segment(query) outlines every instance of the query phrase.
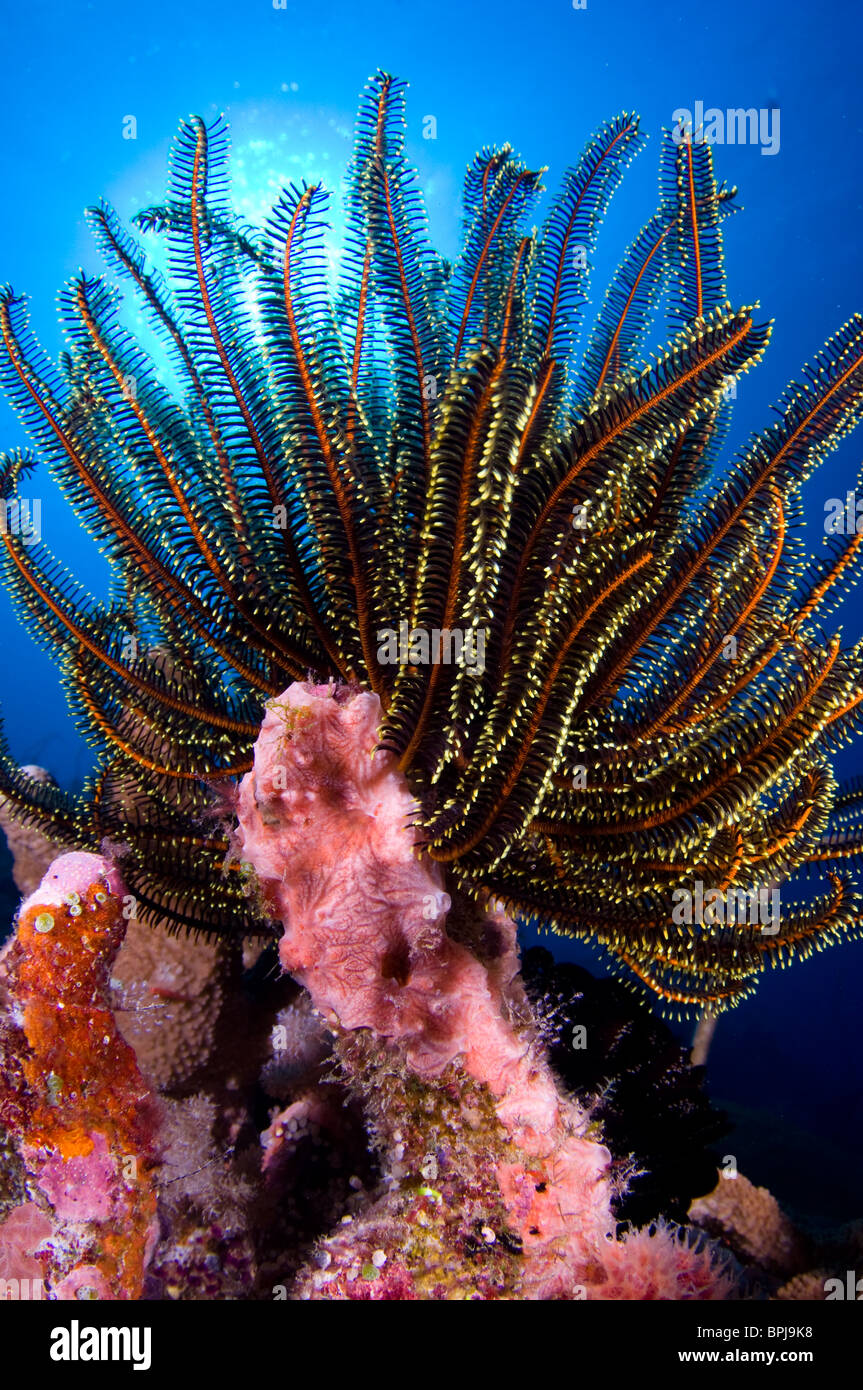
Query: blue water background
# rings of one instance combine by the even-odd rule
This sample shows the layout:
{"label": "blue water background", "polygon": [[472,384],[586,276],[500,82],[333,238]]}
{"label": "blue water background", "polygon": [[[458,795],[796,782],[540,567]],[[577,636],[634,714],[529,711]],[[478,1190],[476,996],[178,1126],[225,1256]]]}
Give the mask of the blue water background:
{"label": "blue water background", "polygon": [[[261,210],[283,180],[322,177],[338,192],[361,85],[378,65],[410,80],[408,150],[420,170],[434,240],[446,255],[455,255],[459,237],[459,196],[464,166],[481,145],[509,141],[531,166],[547,165],[550,189],[596,125],[621,109],[637,110],[654,138],[679,106],[780,108],[781,150],[770,157],[754,145],[716,148],[718,176],[739,185],[745,213],[726,225],[729,291],[736,304],[760,301],[762,316],[776,321],[767,361],[739,384],[733,442],[770,421],[770,403],[829,334],[863,305],[860,262],[861,8],[850,0],[830,4],[737,0],[701,7],[592,0],[576,11],[569,0],[351,3],[272,4],[270,0],[209,0],[205,5],[31,2],[5,8],[0,133],[4,214],[0,227],[0,277],[31,296],[34,328],[52,357],[62,345],[54,308],[60,285],[80,267],[100,270],[81,212],[105,193],[125,216],[163,195],[165,157],[180,115],[228,111],[236,142],[244,211]],[[711,1060],[712,1091],[748,1113],[728,1147],[748,1174],[820,1215],[858,1216],[855,1155],[863,1139],[859,1029],[863,944],[853,944],[764,980],[757,997],[721,1022]],[[91,756],[68,722],[52,662],[23,633],[0,595],[0,704],[11,749],[19,761],[44,763],[68,786],[81,784]],[[622,250],[656,205],[658,142],[655,138],[630,171],[609,215],[595,263],[594,304]],[[41,478],[44,538],[95,594],[105,593],[106,567],[55,489]],[[859,438],[845,443],[806,489],[810,550],[822,546],[824,501],[854,487],[862,456]],[[0,442],[5,448],[25,441],[6,402],[0,404]],[[848,602],[840,619],[849,641],[863,632],[860,596]],[[862,753],[851,751],[840,760],[843,776],[863,771]],[[424,117],[436,117],[436,140],[423,139]],[[137,139],[122,139],[124,118],[137,120]]]}

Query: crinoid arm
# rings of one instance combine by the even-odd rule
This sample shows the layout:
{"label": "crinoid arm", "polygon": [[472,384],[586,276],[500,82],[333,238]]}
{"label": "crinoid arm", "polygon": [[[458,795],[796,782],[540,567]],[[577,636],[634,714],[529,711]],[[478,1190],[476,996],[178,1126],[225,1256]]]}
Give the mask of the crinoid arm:
{"label": "crinoid arm", "polygon": [[[480,150],[464,178],[464,248],[450,266],[432,248],[420,188],[405,154],[405,84],[379,71],[363,92],[345,202],[346,230],[338,277],[326,270],[328,194],[318,185],[285,188],[264,228],[247,228],[231,209],[226,124],[183,121],[172,151],[167,199],[138,217],[137,231],[167,244],[163,275],[105,202],[89,215],[114,281],[75,276],[60,298],[67,349],[54,367],[33,339],[22,300],[7,288],[0,297],[0,377],[29,434],[33,452],[3,460],[2,502],[12,508],[26,469],[48,465],[114,572],[109,602],[96,602],[36,539],[2,528],[2,571],[20,614],[54,655],[75,716],[96,753],[97,771],[81,799],[32,785],[3,753],[0,790],[17,812],[63,844],[97,851],[104,838],[125,846],[123,876],[150,918],[214,933],[268,930],[230,851],[225,813],[251,760],[266,705],[295,681],[368,689],[381,701],[380,744],[394,755],[416,798],[420,845],[458,891],[604,946],[627,977],[678,1009],[727,1008],[748,993],[767,963],[788,962],[858,931],[861,903],[852,883],[861,837],[853,801],[836,789],[831,759],[860,728],[863,652],[821,629],[859,565],[858,537],[831,541],[826,557],[808,562],[800,542],[800,484],[859,421],[863,404],[863,320],[856,316],[833,336],[780,401],[777,421],[723,465],[732,384],[761,360],[770,336],[754,309],[728,303],[722,240],[736,192],[716,183],[710,146],[662,137],[658,206],[634,234],[592,325],[584,322],[592,254],[612,195],[647,140],[631,112],[603,124],[563,179],[537,231],[542,179],[506,146]],[[131,291],[171,361],[177,394],[124,322],[118,286]],[[729,920],[729,894],[759,903],[779,886],[782,907],[770,920]],[[822,873],[822,898],[795,898],[794,878]]]}

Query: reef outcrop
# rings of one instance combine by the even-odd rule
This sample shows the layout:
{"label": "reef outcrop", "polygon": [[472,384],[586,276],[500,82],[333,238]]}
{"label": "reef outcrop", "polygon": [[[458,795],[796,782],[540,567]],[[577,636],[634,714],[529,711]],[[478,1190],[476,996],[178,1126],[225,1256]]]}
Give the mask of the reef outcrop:
{"label": "reef outcrop", "polygon": [[616,1238],[610,1153],[591,1131],[591,1117],[558,1087],[519,976],[515,926],[491,901],[479,908],[461,904],[448,931],[451,902],[440,867],[425,855],[414,830],[417,806],[393,756],[378,746],[381,710],[377,696],[340,687],[296,683],[269,706],[255,750],[255,767],[241,783],[238,808],[240,853],[254,868],[265,904],[283,922],[280,962],[306,989],[336,1040],[335,1053],[347,1086],[362,1097],[381,1159],[382,1183],[366,1204],[319,1244],[315,1261],[297,1279],[299,1296],[330,1298],[505,1297],[536,1298],[718,1298],[728,1293],[730,1275],[704,1241],[662,1225]]}

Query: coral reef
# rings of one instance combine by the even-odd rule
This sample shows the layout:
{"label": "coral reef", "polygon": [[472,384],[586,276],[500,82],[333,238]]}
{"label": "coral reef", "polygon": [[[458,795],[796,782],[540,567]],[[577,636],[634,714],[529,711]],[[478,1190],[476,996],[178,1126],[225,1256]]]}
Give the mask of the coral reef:
{"label": "coral reef", "polygon": [[41,1285],[43,1274],[42,1263],[34,1257],[36,1250],[53,1232],[53,1224],[35,1202],[25,1202],[13,1209],[0,1223],[0,1279],[7,1281],[2,1287],[8,1287],[8,1281],[15,1280],[19,1282],[19,1297],[21,1282],[39,1280]]}
{"label": "coral reef", "polygon": [[[690,1206],[687,1226],[675,1219],[685,1192],[701,1185],[712,1116],[701,1094],[701,1077],[654,1019],[628,1016],[620,989],[534,951],[528,959],[529,993],[519,976],[514,924],[494,906],[450,897],[419,842],[415,800],[392,755],[376,744],[377,697],[337,686],[293,685],[270,709],[256,749],[255,769],[240,786],[236,847],[263,900],[284,918],[280,963],[304,982],[301,990],[284,976],[262,996],[254,977],[274,974],[270,951],[250,964],[245,985],[269,1028],[269,1046],[238,1051],[258,1068],[257,1084],[235,1078],[230,1049],[220,1048],[222,1075],[208,1068],[209,1090],[180,1095],[170,1078],[154,1094],[117,1027],[116,959],[131,901],[113,865],[92,855],[63,856],[21,909],[17,931],[0,960],[0,1119],[5,1127],[0,1213],[0,1278],[11,1297],[209,1299],[722,1299],[735,1292],[789,1299],[826,1296],[828,1272],[854,1264],[856,1230],[816,1240],[795,1230],[770,1195],[740,1177]],[[587,1026],[603,1059],[581,1057],[568,1089],[562,1039]],[[640,1087],[652,1119],[648,1130],[626,1087]],[[663,1169],[662,1151],[682,1148],[678,1168]],[[636,1185],[648,1161],[659,1176],[647,1190]],[[153,1026],[173,1037],[171,1019],[156,1009]]]}

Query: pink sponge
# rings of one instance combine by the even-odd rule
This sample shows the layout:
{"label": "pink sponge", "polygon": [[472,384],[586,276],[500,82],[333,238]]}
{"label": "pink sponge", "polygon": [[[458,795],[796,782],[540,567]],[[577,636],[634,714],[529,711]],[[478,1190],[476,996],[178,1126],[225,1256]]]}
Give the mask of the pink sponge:
{"label": "pink sponge", "polygon": [[[631,1288],[652,1287],[644,1271],[653,1253],[665,1272],[656,1287],[682,1289],[678,1275],[689,1248],[647,1237],[630,1247],[608,1242],[613,1228],[608,1149],[588,1137],[589,1117],[558,1089],[520,985],[514,925],[501,913],[490,911],[482,922],[483,961],[446,933],[450,902],[439,866],[420,853],[414,826],[419,809],[392,755],[377,746],[382,707],[376,695],[327,686],[294,684],[269,707],[255,750],[254,770],[243,779],[237,804],[243,857],[253,865],[266,898],[284,925],[280,961],[309,991],[314,1005],[334,1028],[366,1031],[394,1051],[399,1065],[430,1086],[452,1066],[490,1092],[497,1121],[496,1197],[524,1244],[522,1297],[571,1297],[576,1287],[609,1285],[627,1293],[616,1266],[630,1255],[639,1268]],[[703,1290],[706,1281],[694,1279],[686,1288]]]}

